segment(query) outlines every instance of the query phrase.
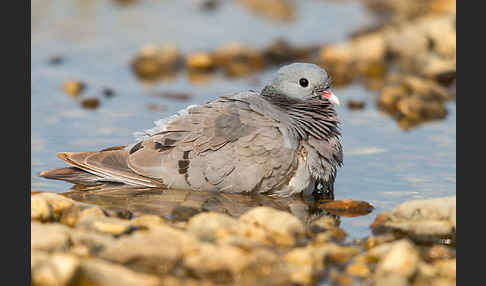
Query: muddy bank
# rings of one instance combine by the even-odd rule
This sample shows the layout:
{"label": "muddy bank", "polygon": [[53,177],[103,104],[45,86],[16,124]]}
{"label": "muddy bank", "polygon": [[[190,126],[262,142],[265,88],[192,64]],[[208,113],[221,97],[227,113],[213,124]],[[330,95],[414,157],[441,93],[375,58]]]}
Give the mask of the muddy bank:
{"label": "muddy bank", "polygon": [[[339,217],[325,213],[303,221],[290,211],[267,206],[249,207],[236,215],[227,214],[221,209],[198,212],[196,207],[175,208],[168,217],[140,212],[133,213],[127,209],[96,205],[71,199],[58,194],[41,192],[31,195],[31,261],[33,285],[290,285],[315,285],[319,282],[337,285],[422,285],[426,284],[455,285],[456,277],[455,222],[455,198],[444,198],[405,203],[387,213],[378,215],[373,227],[373,234],[359,241],[345,242],[346,232],[339,227]],[[417,240],[415,235],[423,235],[426,228],[429,241]]]}

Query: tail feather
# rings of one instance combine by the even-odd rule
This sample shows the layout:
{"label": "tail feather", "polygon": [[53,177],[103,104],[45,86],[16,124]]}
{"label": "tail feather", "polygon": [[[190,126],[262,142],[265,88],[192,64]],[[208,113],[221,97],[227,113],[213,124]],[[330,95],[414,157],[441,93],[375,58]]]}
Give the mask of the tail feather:
{"label": "tail feather", "polygon": [[58,153],[59,158],[73,166],[72,168],[51,169],[40,173],[39,176],[51,179],[63,180],[79,184],[92,184],[100,182],[111,182],[122,183],[130,185],[150,187],[163,187],[163,184],[150,178],[139,175],[129,168],[127,162],[128,151],[117,149],[110,149],[97,152],[84,152],[76,153],[66,152]]}
{"label": "tail feather", "polygon": [[46,170],[39,173],[39,176],[49,179],[62,180],[70,182],[75,184],[90,185],[99,184],[100,177],[82,170],[76,167],[67,167],[65,168],[59,168]]}

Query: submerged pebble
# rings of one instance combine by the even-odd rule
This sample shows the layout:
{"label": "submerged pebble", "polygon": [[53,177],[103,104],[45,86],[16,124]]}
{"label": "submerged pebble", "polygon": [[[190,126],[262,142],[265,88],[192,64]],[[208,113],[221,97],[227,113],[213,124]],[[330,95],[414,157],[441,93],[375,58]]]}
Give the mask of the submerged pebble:
{"label": "submerged pebble", "polygon": [[85,98],[80,101],[81,106],[86,109],[95,109],[99,107],[100,103],[99,99],[94,97],[88,97],[90,98]]}
{"label": "submerged pebble", "polygon": [[104,87],[102,92],[105,97],[113,97],[115,95],[115,91],[111,88],[107,87]]}
{"label": "submerged pebble", "polygon": [[263,54],[267,62],[274,65],[280,65],[285,63],[289,63],[293,61],[302,60],[306,59],[309,60],[314,49],[315,48],[309,47],[296,47],[290,44],[286,39],[282,38],[278,38],[269,45],[263,49]]}
{"label": "submerged pebble", "polygon": [[219,8],[220,4],[221,6],[221,1],[219,0],[201,0],[199,5],[202,10],[207,12],[210,11],[214,11]]}
{"label": "submerged pebble", "polygon": [[156,94],[157,96],[165,98],[178,100],[182,101],[186,101],[191,99],[192,97],[192,95],[187,93],[179,92],[161,92]]}
{"label": "submerged pebble", "polygon": [[182,58],[177,48],[174,44],[167,44],[156,47],[149,44],[142,48],[142,49],[131,62],[132,69],[137,76],[139,78],[143,80],[154,80],[161,77],[174,74],[177,70],[181,62]]}
{"label": "submerged pebble", "polygon": [[251,11],[257,15],[263,16],[272,20],[281,21],[291,21],[295,19],[296,15],[296,3],[292,0],[238,0],[237,2],[241,4],[242,6],[247,8]]}
{"label": "submerged pebble", "polygon": [[51,65],[59,65],[63,63],[64,62],[64,58],[63,57],[59,55],[54,55],[56,56],[53,56],[48,59],[48,63]]}
{"label": "submerged pebble", "polygon": [[86,87],[86,85],[82,82],[74,80],[69,80],[64,83],[63,88],[66,93],[71,96],[74,97],[78,96]]}
{"label": "submerged pebble", "polygon": [[349,100],[347,103],[347,107],[352,110],[360,110],[364,109],[365,105],[365,102],[363,101],[353,100]]}
{"label": "submerged pebble", "polygon": [[171,216],[171,220],[176,221],[174,222],[183,221],[187,221],[192,217],[200,212],[199,210],[193,207],[179,206],[172,211]]}
{"label": "submerged pebble", "polygon": [[226,45],[212,53],[213,58],[216,66],[222,68],[225,75],[231,77],[236,77],[245,76],[260,70],[264,67],[265,63],[262,54],[257,50],[245,45],[235,42]]}
{"label": "submerged pebble", "polygon": [[215,66],[214,58],[208,53],[203,52],[199,52],[197,53],[191,54],[186,57],[186,66],[190,73],[191,72],[209,72],[213,70],[214,70]]}

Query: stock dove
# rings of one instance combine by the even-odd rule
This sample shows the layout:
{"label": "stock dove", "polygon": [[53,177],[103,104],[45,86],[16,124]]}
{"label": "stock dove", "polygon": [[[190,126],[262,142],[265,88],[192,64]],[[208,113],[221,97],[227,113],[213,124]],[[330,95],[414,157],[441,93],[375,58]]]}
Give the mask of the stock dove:
{"label": "stock dove", "polygon": [[78,184],[88,185],[103,182],[114,182],[143,187],[158,187],[184,190],[266,194],[276,196],[288,196],[301,193],[311,193],[316,190],[329,194],[332,199],[337,168],[341,166],[343,158],[338,118],[332,103],[339,104],[339,100],[330,90],[330,79],[326,71],[315,65],[304,63],[295,63],[280,68],[275,77],[261,92],[240,92],[228,97],[221,97],[201,105],[192,105],[173,116],[155,122],[156,126],[138,134],[138,143],[127,146],[114,147],[95,152],[59,153],[58,157],[72,165],[72,167],[42,171],[39,175],[46,178],[63,180]]}

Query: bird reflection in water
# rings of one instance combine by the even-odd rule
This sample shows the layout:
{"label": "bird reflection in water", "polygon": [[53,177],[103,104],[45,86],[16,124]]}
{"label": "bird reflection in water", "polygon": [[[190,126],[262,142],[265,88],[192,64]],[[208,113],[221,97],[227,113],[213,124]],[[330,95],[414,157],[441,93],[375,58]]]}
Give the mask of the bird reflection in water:
{"label": "bird reflection in water", "polygon": [[74,185],[69,192],[63,193],[63,195],[77,201],[97,205],[106,209],[118,209],[127,210],[135,216],[150,214],[161,216],[169,220],[174,220],[177,213],[184,211],[191,214],[212,211],[229,215],[233,217],[238,217],[254,207],[265,206],[291,213],[305,223],[309,224],[323,216],[329,216],[335,219],[338,226],[341,216],[353,217],[367,215],[374,209],[368,202],[347,200],[328,200],[324,198],[295,196],[287,197],[272,197],[255,194],[240,194],[213,192],[202,192],[153,188],[136,188],[114,183],[92,186]]}

